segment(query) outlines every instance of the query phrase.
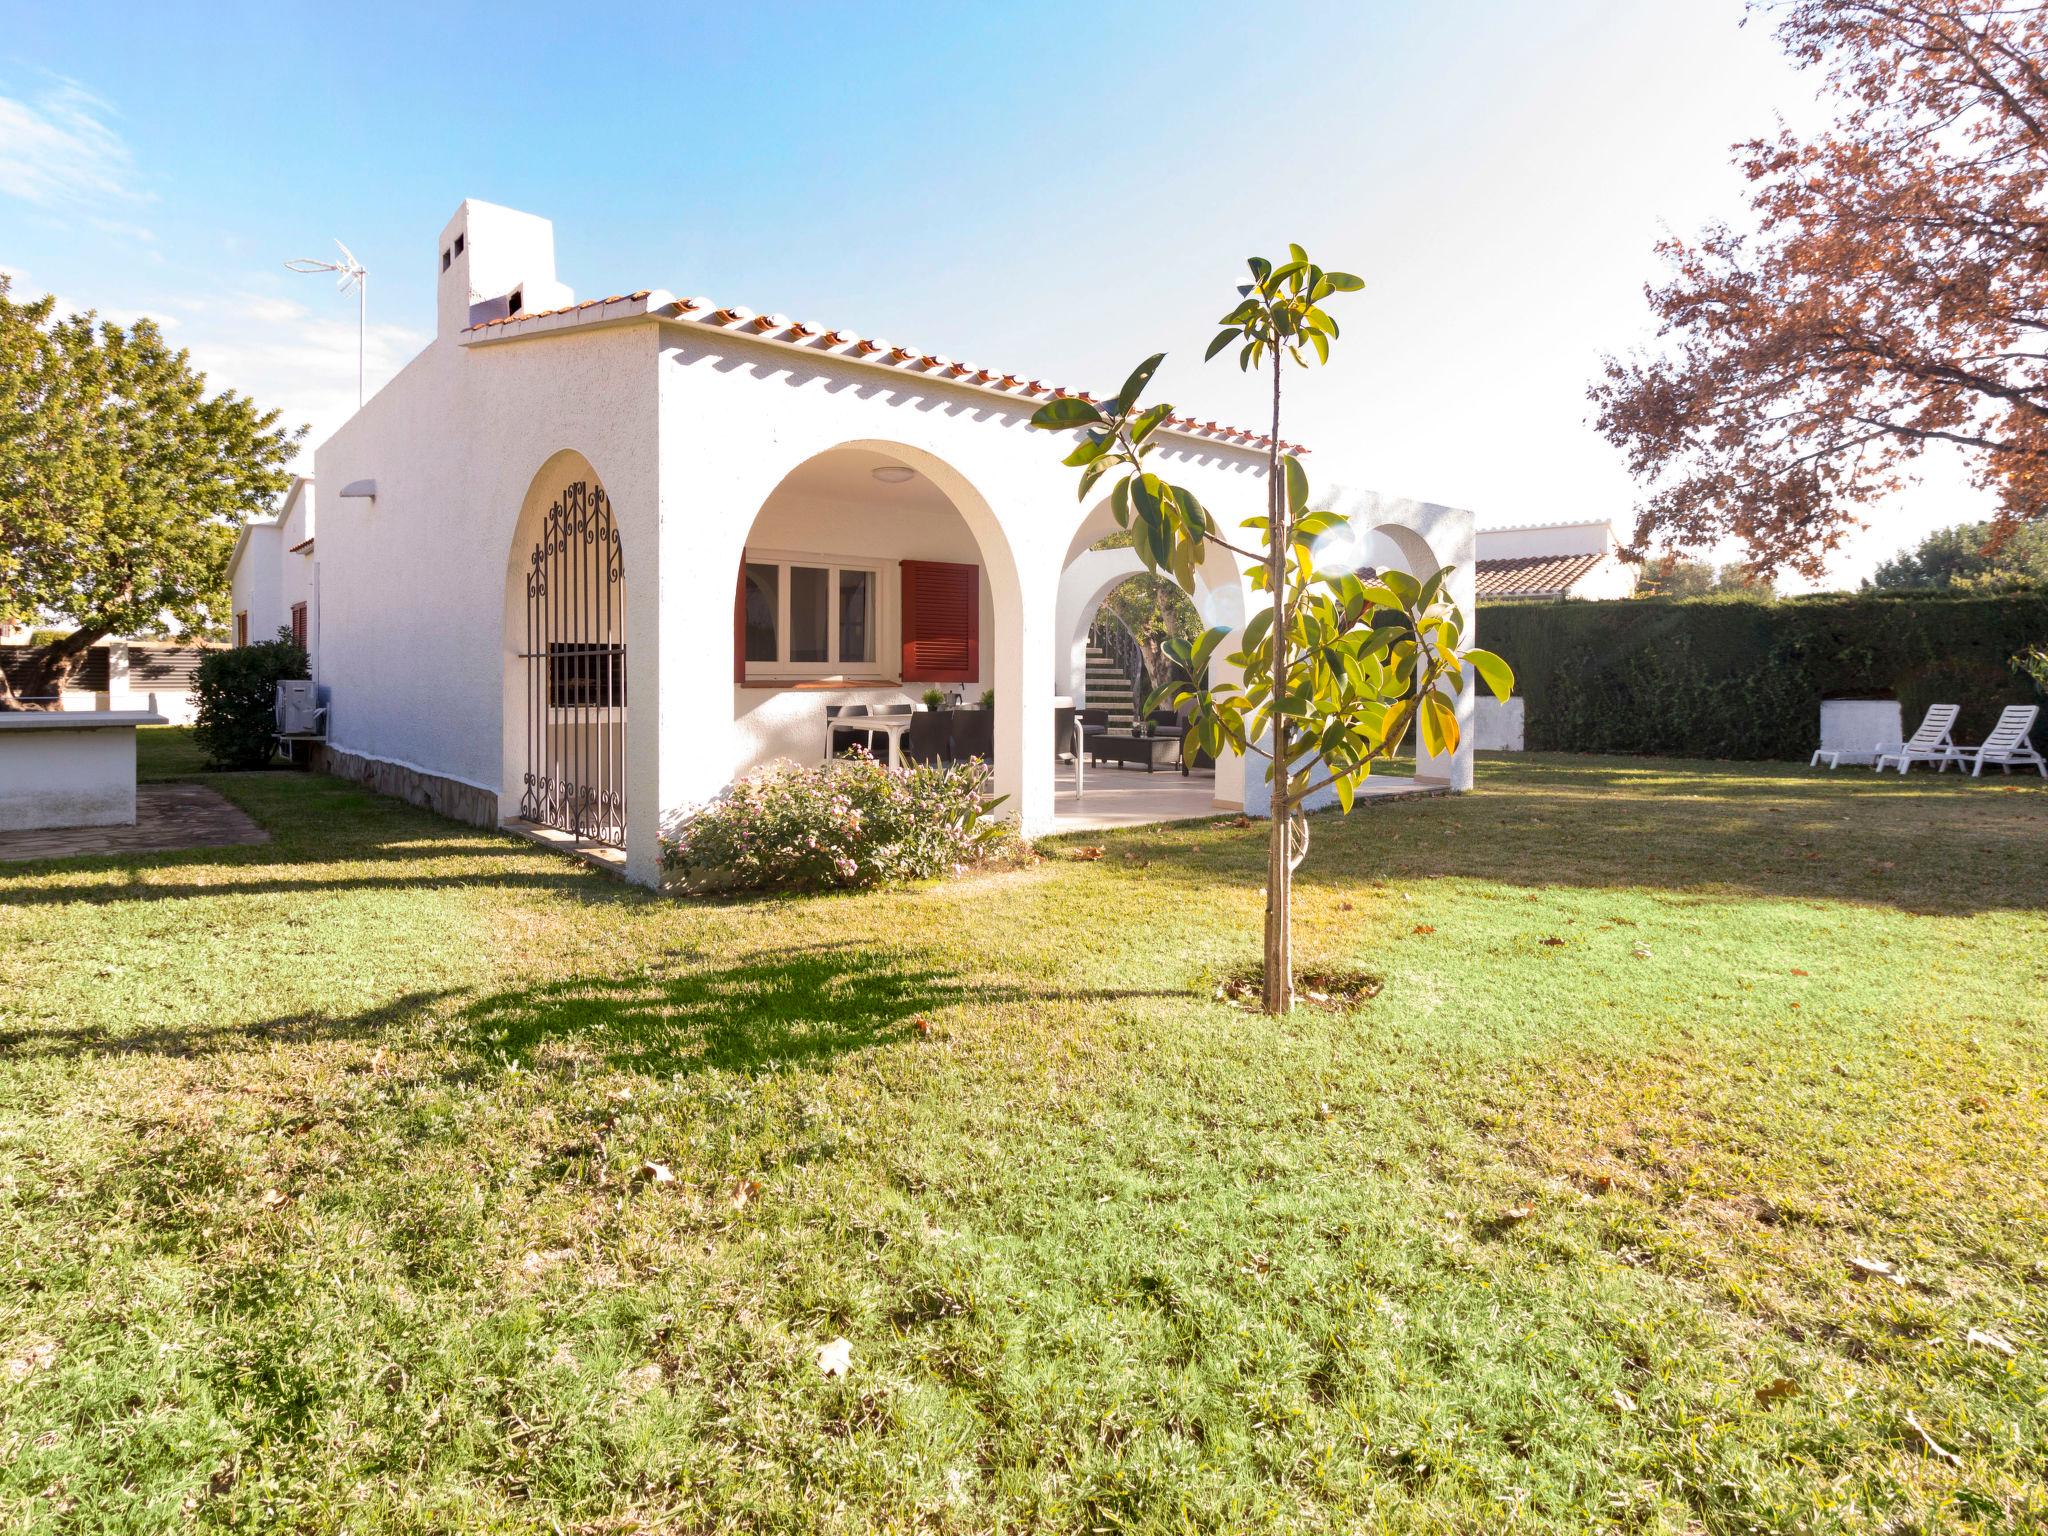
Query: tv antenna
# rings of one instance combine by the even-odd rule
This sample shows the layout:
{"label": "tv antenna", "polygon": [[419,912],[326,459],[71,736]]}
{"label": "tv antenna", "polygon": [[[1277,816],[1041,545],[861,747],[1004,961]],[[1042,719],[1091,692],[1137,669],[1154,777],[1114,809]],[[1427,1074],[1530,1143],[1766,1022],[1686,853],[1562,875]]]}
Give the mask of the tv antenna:
{"label": "tv antenna", "polygon": [[288,270],[301,274],[332,273],[337,275],[337,290],[344,295],[354,292],[358,299],[358,408],[364,403],[364,341],[365,335],[367,270],[338,238],[334,241],[341,255],[340,261],[323,261],[307,258],[289,260],[284,263]]}

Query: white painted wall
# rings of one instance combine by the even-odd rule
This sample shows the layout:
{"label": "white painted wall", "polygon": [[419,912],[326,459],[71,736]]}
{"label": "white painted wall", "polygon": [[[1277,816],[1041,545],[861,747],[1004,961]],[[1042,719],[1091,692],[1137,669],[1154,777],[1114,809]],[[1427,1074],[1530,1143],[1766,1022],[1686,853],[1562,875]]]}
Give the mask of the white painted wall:
{"label": "white painted wall", "polygon": [[249,524],[240,534],[230,570],[232,612],[237,616],[247,614],[247,634],[250,641],[274,638],[277,629],[286,622],[286,610],[283,604],[281,526],[274,521]]}
{"label": "white painted wall", "polygon": [[1475,700],[1473,723],[1474,749],[1480,751],[1525,751],[1525,699],[1511,695],[1507,700],[1496,700],[1490,692],[1478,691]]}
{"label": "white painted wall", "polygon": [[1870,700],[1828,699],[1820,703],[1820,749],[1840,753],[1839,763],[1873,764],[1878,753],[1896,750],[1904,740],[1901,704],[1895,700]]}
{"label": "white painted wall", "polygon": [[162,724],[162,718],[126,712],[67,713],[0,714],[0,830],[135,824],[136,816],[136,728],[139,723]]}

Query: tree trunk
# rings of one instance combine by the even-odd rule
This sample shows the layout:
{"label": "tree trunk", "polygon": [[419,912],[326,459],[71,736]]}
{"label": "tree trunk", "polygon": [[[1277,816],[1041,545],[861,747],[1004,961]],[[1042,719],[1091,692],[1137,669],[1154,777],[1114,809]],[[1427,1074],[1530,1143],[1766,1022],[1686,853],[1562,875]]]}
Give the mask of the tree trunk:
{"label": "tree trunk", "polygon": [[1291,940],[1291,803],[1288,778],[1289,722],[1276,708],[1286,682],[1289,654],[1286,601],[1290,527],[1287,499],[1280,475],[1280,442],[1281,353],[1276,339],[1273,350],[1272,421],[1268,471],[1269,537],[1267,568],[1274,609],[1270,635],[1274,700],[1267,894],[1264,949],[1263,1008],[1268,1015],[1283,1015],[1291,1010],[1293,999]]}
{"label": "tree trunk", "polygon": [[[10,699],[8,707],[21,709],[56,708],[55,696],[61,693],[94,645],[106,637],[108,631],[102,628],[81,628],[38,648],[16,667],[11,680],[0,675],[0,698]],[[52,702],[45,704],[26,701],[48,697]]]}

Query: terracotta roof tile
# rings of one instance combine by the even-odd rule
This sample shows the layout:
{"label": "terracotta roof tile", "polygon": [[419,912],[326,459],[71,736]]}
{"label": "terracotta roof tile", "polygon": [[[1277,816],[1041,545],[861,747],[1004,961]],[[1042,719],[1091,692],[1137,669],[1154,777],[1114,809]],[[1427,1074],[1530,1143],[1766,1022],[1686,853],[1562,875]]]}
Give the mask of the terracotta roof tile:
{"label": "terracotta roof tile", "polygon": [[1606,557],[1601,551],[1581,554],[1484,559],[1476,562],[1476,596],[1481,599],[1545,597],[1561,598]]}
{"label": "terracotta roof tile", "polygon": [[[675,299],[670,304],[676,318],[688,318],[700,324],[728,327],[742,326],[762,338],[810,350],[845,351],[846,355],[934,372],[969,386],[1004,392],[1016,391],[1027,397],[1076,398],[1092,402],[1097,398],[1086,391],[1073,391],[1011,373],[1000,373],[953,361],[943,354],[927,353],[837,328],[818,329],[777,314],[758,314],[742,306],[717,306],[706,297]],[[1272,438],[1247,430],[1179,415],[1166,418],[1166,427],[1184,434],[1257,447],[1269,446]],[[486,333],[521,322],[579,313],[625,300],[644,301],[652,290],[636,290],[633,294],[592,300],[554,310],[524,312],[470,325],[465,333]],[[1300,444],[1281,442],[1281,450],[1298,454],[1310,451]]]}

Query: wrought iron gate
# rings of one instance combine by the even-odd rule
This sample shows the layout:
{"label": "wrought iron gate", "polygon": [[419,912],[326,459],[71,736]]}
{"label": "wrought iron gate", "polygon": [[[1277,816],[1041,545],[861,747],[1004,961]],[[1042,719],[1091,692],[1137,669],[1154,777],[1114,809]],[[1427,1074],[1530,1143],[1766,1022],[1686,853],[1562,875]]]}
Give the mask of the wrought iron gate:
{"label": "wrought iron gate", "polygon": [[622,550],[606,491],[579,481],[568,485],[547,512],[527,577],[527,761],[521,805],[522,818],[564,831],[580,840],[623,847],[626,811],[625,776],[626,695],[625,592]]}

